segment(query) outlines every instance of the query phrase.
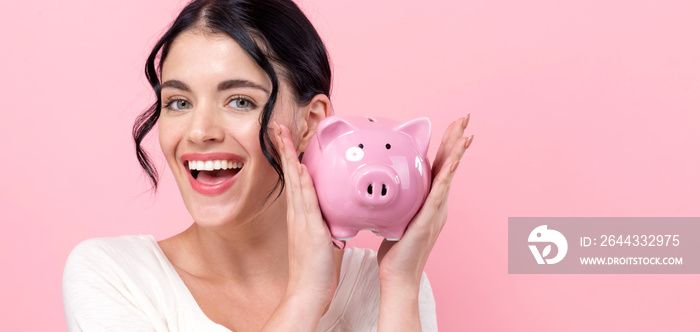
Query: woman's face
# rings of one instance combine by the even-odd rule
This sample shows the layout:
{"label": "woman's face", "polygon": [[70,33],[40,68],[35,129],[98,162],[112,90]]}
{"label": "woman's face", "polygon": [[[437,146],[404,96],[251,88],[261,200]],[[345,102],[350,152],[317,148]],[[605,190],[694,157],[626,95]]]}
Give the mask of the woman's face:
{"label": "woman's face", "polygon": [[[162,109],[159,121],[159,138],[161,147],[178,185],[186,207],[198,224],[214,226],[233,221],[247,221],[256,215],[277,181],[278,176],[262,154],[258,138],[260,127],[259,120],[262,109],[269,97],[272,85],[267,75],[239,45],[236,41],[224,34],[215,34],[194,31],[183,33],[175,39],[162,66]],[[294,129],[298,125],[291,123],[298,108],[286,84],[282,82],[272,119]]]}

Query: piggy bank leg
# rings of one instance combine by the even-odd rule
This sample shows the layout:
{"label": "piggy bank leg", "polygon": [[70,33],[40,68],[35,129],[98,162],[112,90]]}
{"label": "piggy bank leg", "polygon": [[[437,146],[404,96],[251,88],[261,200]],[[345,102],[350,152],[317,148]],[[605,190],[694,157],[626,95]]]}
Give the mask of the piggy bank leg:
{"label": "piggy bank leg", "polygon": [[356,236],[359,231],[360,230],[356,229],[334,226],[330,226],[329,229],[333,237],[338,240],[345,241],[349,240]]}
{"label": "piggy bank leg", "polygon": [[400,240],[403,235],[404,231],[405,230],[402,229],[398,230],[380,230],[379,232],[382,237],[389,241],[396,241]]}
{"label": "piggy bank leg", "polygon": [[380,233],[379,231],[373,230],[372,231],[375,235],[379,237],[383,237],[387,239],[389,241],[397,241],[399,240],[401,236],[395,237],[395,235],[389,235],[385,236]]}

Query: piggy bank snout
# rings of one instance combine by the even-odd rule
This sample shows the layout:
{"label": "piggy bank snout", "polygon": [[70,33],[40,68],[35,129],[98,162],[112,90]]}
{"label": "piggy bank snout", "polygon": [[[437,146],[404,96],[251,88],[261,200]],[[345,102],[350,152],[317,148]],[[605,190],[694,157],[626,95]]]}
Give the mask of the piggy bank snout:
{"label": "piggy bank snout", "polygon": [[398,176],[395,171],[390,168],[386,167],[367,166],[357,171],[354,177],[354,189],[356,198],[361,204],[370,208],[374,208],[388,204],[396,198],[398,192],[400,181]]}

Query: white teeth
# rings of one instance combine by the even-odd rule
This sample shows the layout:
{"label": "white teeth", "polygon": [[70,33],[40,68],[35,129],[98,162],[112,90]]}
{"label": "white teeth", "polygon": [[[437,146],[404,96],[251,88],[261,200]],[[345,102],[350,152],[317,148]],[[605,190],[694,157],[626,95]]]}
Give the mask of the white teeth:
{"label": "white teeth", "polygon": [[231,169],[239,169],[243,167],[243,162],[237,162],[222,160],[198,161],[188,160],[188,166],[189,170],[206,171],[210,171],[224,169],[222,170]]}

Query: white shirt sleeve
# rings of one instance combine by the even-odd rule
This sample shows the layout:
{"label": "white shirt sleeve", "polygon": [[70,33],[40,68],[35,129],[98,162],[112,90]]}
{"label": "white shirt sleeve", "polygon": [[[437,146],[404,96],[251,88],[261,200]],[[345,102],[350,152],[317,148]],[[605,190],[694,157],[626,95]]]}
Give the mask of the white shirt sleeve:
{"label": "white shirt sleeve", "polygon": [[419,295],[419,310],[422,332],[431,331],[438,331],[437,324],[436,309],[436,305],[432,289],[429,281],[425,272],[424,271],[421,280]]}
{"label": "white shirt sleeve", "polygon": [[85,240],[75,247],[69,256],[64,270],[63,283],[63,300],[68,332],[117,331],[125,332],[136,331],[167,331],[167,326],[155,324],[151,316],[155,314],[152,309],[142,305],[143,301],[143,294],[139,292],[132,277],[128,275],[120,265],[115,262],[113,255],[120,254],[97,239]]}

